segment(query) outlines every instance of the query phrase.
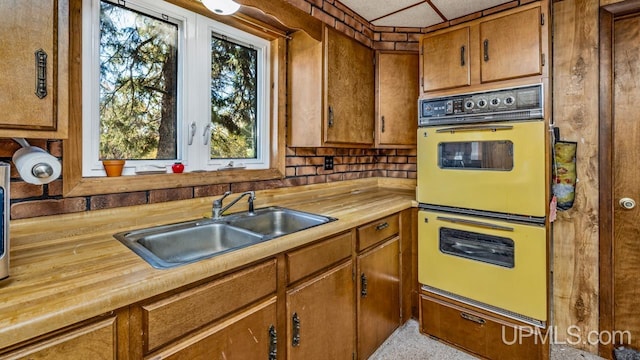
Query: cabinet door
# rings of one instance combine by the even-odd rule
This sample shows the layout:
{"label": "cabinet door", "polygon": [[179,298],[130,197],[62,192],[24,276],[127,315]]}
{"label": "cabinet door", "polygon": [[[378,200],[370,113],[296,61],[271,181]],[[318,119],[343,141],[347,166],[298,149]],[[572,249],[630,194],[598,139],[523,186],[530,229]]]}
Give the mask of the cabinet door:
{"label": "cabinet door", "polygon": [[352,262],[347,262],[316,277],[287,292],[287,338],[287,360],[311,360],[315,359],[322,360],[330,359],[341,360],[352,360],[354,351],[355,327],[355,309]]}
{"label": "cabinet door", "polygon": [[401,53],[377,52],[376,70],[377,74],[376,78],[377,132],[376,146],[415,146],[416,142],[418,84],[419,55],[411,53]]}
{"label": "cabinet door", "polygon": [[360,281],[358,287],[358,359],[367,359],[391,334],[400,324],[400,282],[399,259],[399,237],[395,237],[383,244],[363,254],[358,257],[358,272]]}
{"label": "cabinet door", "polygon": [[328,143],[347,143],[373,145],[374,139],[374,60],[372,50],[360,43],[334,30],[326,27],[326,81],[325,136],[324,141]]}
{"label": "cabinet door", "polygon": [[171,359],[216,359],[239,360],[259,360],[276,359],[277,334],[275,333],[276,315],[276,300],[274,298],[266,302],[255,306],[219,324],[194,335],[180,343],[152,356],[152,358]]}
{"label": "cabinet door", "polygon": [[481,59],[481,79],[482,83],[542,74],[541,53],[541,23],[540,8],[537,7],[492,20],[480,23]]}
{"label": "cabinet door", "polygon": [[469,43],[470,35],[468,26],[457,30],[446,32],[436,35],[423,37],[421,45],[422,61],[422,84],[423,92],[426,92],[470,85]]}
{"label": "cabinet door", "polygon": [[0,13],[8,14],[0,24],[0,104],[0,136],[22,136],[33,135],[43,137],[24,131],[47,131],[52,132],[51,138],[55,136],[54,132],[58,129],[58,116],[63,114],[66,107],[66,96],[58,91],[58,86],[66,83],[66,64],[68,44],[67,24],[68,18],[68,0],[9,0],[0,2]]}

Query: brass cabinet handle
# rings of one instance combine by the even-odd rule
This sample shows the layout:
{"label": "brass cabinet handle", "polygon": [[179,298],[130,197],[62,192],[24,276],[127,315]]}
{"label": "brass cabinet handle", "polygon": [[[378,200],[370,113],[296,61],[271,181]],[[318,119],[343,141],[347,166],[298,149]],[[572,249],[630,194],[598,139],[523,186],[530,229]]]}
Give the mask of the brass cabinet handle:
{"label": "brass cabinet handle", "polygon": [[380,231],[389,227],[389,226],[388,222],[383,222],[385,223],[378,224],[376,227],[376,231]]}
{"label": "brass cabinet handle", "polygon": [[269,339],[270,337],[269,354],[268,359],[271,360],[276,360],[277,358],[277,333],[275,328],[272,324],[269,328]]}
{"label": "brass cabinet handle", "polygon": [[381,118],[381,132],[385,133],[385,118],[383,115]]}
{"label": "brass cabinet handle", "polygon": [[328,127],[333,127],[334,123],[334,115],[333,108],[330,106],[329,105],[328,112]]}
{"label": "brass cabinet handle", "polygon": [[466,62],[465,61],[465,46],[461,46],[460,51],[460,60],[461,66],[465,66]]}
{"label": "brass cabinet handle", "polygon": [[489,40],[487,39],[485,39],[483,43],[484,57],[484,61],[487,62],[489,61]]}
{"label": "brass cabinet handle", "polygon": [[365,298],[368,294],[367,283],[367,278],[365,274],[363,272],[361,275],[361,297]]}
{"label": "brass cabinet handle", "polygon": [[47,96],[47,53],[42,49],[35,50],[36,79],[35,90],[36,96],[41,99]]}
{"label": "brass cabinet handle", "polygon": [[460,313],[460,314],[463,319],[471,321],[481,325],[485,324],[486,321],[483,319],[477,316],[473,315],[463,312]]}
{"label": "brass cabinet handle", "polygon": [[292,346],[297,348],[300,344],[300,320],[297,313],[294,312],[292,319],[292,325],[293,329],[292,334]]}

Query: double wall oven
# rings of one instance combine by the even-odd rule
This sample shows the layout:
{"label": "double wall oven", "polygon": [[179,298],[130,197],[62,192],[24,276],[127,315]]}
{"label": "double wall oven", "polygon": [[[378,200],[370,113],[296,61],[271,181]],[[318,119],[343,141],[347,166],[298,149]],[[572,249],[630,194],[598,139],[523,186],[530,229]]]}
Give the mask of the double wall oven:
{"label": "double wall oven", "polygon": [[419,105],[418,154],[418,179],[417,200],[420,205],[418,224],[419,281],[425,291],[431,292],[479,307],[544,328],[547,320],[547,274],[546,197],[548,185],[546,167],[546,129],[544,116],[542,84],[528,86],[420,100]]}

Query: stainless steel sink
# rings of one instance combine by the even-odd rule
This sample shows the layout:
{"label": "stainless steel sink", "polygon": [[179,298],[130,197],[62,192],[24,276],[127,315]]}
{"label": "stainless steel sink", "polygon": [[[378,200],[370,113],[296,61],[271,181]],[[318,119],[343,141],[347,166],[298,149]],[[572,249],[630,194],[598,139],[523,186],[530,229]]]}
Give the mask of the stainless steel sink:
{"label": "stainless steel sink", "polygon": [[235,214],[223,218],[227,224],[243,228],[256,233],[259,233],[269,238],[272,238],[292,233],[335,220],[329,217],[278,207],[269,207],[256,210],[254,214],[245,213]]}
{"label": "stainless steel sink", "polygon": [[245,247],[335,220],[334,218],[277,207],[269,207],[256,210],[253,214],[246,212],[229,215],[217,220],[208,219],[158,226],[113,234],[116,238],[156,268],[165,269],[201,260]]}

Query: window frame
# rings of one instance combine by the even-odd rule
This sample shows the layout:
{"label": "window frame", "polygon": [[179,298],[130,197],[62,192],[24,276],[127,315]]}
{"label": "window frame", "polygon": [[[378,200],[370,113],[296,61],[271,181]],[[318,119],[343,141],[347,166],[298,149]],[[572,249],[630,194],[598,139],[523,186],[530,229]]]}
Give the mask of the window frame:
{"label": "window frame", "polygon": [[[136,175],[136,168],[145,167],[162,167],[166,169],[175,162],[182,162],[188,171],[213,171],[231,164],[249,169],[265,169],[269,167],[269,114],[270,52],[270,42],[251,33],[223,24],[212,19],[168,3],[149,0],[127,1],[125,8],[153,17],[164,20],[177,26],[178,33],[177,104],[176,112],[177,116],[176,141],[177,150],[176,159],[127,160],[122,175]],[[257,51],[257,63],[256,158],[248,159],[225,158],[213,159],[209,158],[211,126],[209,118],[211,99],[210,83],[203,74],[210,73],[211,63],[211,34],[216,34],[228,41],[252,48]],[[83,49],[83,57],[86,66],[83,67],[83,81],[87,86],[83,92],[83,104],[90,104],[83,108],[83,177],[105,177],[105,172],[100,161],[99,149],[100,135],[99,90],[97,86],[99,82],[99,21],[101,0],[83,0],[84,15],[90,19],[83,24],[83,44],[91,44]],[[189,139],[192,125],[196,133]],[[111,0],[104,0],[117,6],[119,2]],[[210,137],[204,142],[206,136]]]}
{"label": "window frame", "polygon": [[[82,50],[83,0],[71,0],[69,12],[70,16],[69,79],[70,108],[68,138],[63,141],[63,164],[64,180],[62,186],[62,196],[68,197],[131,192],[179,187],[189,187],[255,181],[281,179],[285,177],[286,92],[286,32],[254,18],[245,15],[220,17],[207,10],[201,3],[177,0],[171,2],[181,7],[271,41],[270,66],[271,81],[269,85],[270,109],[269,114],[270,140],[268,156],[270,164],[268,169],[254,170],[247,169],[241,170],[211,171],[174,174],[163,174],[110,177],[83,177],[82,171]],[[314,23],[314,34],[321,28],[321,23]],[[295,22],[300,20],[294,16]]]}

